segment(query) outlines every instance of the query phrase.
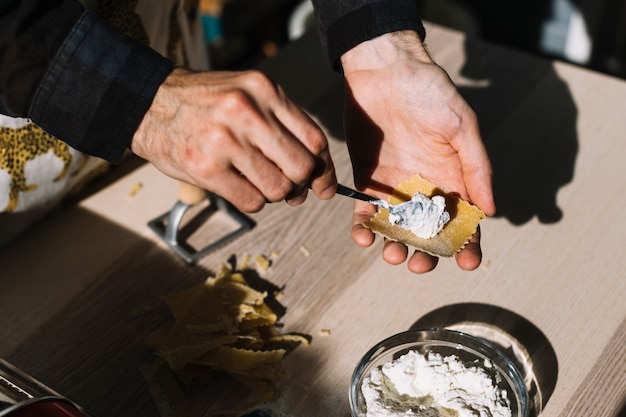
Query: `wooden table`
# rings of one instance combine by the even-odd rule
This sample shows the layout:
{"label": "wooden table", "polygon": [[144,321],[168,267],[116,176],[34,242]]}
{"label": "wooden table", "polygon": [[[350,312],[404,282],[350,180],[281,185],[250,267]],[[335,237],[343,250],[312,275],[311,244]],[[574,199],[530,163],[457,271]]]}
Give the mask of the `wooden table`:
{"label": "wooden table", "polygon": [[[472,39],[441,27],[429,26],[428,42],[435,58],[448,72],[478,113],[494,165],[498,215],[482,222],[484,263],[476,272],[461,272],[449,258],[441,261],[436,271],[423,276],[412,275],[404,266],[390,266],[380,259],[381,241],[365,250],[350,240],[352,202],[340,196],[324,203],[311,197],[298,209],[275,203],[254,216],[257,227],[201,260],[194,268],[185,264],[148,229],[147,222],[170,209],[177,197],[177,184],[148,165],[134,164],[131,169],[118,168],[78,199],[65,205],[0,254],[0,355],[87,408],[95,416],[153,416],[157,414],[139,368],[152,360],[142,338],[169,318],[164,311],[136,316],[138,306],[158,304],[163,295],[202,281],[232,255],[280,253],[265,278],[284,289],[284,330],[312,335],[311,346],[298,348],[284,362],[286,373],[280,400],[273,407],[277,416],[349,416],[347,391],[351,372],[363,353],[378,340],[412,327],[446,326],[470,329],[509,347],[534,378],[534,397],[544,416],[623,416],[626,411],[626,231],[626,179],[623,166],[626,156],[625,82],[565,64],[549,62]],[[314,34],[310,34],[263,65],[299,103],[306,107],[328,130],[340,181],[351,184],[351,171],[341,132],[342,81],[329,71]],[[133,198],[128,194],[139,182],[144,186]],[[320,335],[320,329],[330,329],[330,335]]]}

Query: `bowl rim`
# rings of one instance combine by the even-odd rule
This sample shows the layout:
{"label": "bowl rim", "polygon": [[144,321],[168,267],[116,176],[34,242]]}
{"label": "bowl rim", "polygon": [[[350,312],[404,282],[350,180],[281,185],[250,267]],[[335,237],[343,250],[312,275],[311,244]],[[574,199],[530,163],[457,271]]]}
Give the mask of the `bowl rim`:
{"label": "bowl rim", "polygon": [[[428,336],[420,340],[414,340],[417,344],[430,341],[437,342],[444,342],[453,346],[469,348],[478,352],[490,360],[503,375],[512,389],[516,390],[519,396],[520,410],[519,417],[529,417],[530,403],[529,394],[522,375],[513,362],[503,351],[487,340],[464,332],[443,327],[431,327],[429,328],[414,328],[394,334],[378,342],[361,357],[351,376],[349,390],[349,400],[352,417],[358,417],[357,410],[358,405],[356,399],[360,390],[359,382],[370,361],[391,348],[412,342],[406,339],[412,335],[424,334]],[[405,340],[398,344],[397,340]],[[469,346],[463,343],[468,342]]]}

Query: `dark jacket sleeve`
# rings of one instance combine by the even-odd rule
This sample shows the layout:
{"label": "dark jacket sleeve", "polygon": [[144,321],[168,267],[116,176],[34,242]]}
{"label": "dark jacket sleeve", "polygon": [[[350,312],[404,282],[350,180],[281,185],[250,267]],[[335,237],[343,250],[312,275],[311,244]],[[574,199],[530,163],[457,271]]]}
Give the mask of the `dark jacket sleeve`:
{"label": "dark jacket sleeve", "polygon": [[96,16],[84,10],[76,0],[0,0],[0,112],[14,116],[27,117],[47,131],[80,151],[115,162],[120,160],[134,133],[150,105],[158,88],[172,69],[172,63],[149,48],[118,32]]}
{"label": "dark jacket sleeve", "polygon": [[342,54],[358,44],[386,33],[403,30],[415,30],[423,40],[425,36],[425,31],[417,7],[415,0],[312,0],[314,7],[322,41],[333,69],[340,70],[340,58]]}

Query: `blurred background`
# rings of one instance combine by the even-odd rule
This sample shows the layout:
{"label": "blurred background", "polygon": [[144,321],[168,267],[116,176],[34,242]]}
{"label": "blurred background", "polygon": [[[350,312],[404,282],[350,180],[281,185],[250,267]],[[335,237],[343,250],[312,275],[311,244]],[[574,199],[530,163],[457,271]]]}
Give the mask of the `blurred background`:
{"label": "blurred background", "polygon": [[[618,77],[626,79],[626,0],[416,0],[423,18],[429,21],[453,28],[484,39],[535,54],[565,61]],[[213,68],[218,69],[239,69],[248,68],[264,57],[273,55],[281,46],[297,38],[314,25],[313,11],[309,0],[201,0],[202,19]]]}

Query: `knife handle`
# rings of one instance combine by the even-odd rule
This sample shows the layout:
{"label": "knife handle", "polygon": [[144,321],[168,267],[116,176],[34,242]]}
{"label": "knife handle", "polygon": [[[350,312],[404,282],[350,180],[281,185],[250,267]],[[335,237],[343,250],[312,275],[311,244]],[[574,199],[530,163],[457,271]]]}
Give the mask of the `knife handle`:
{"label": "knife handle", "polygon": [[199,203],[205,199],[207,195],[205,190],[199,187],[181,181],[179,184],[179,201],[185,204],[192,205]]}
{"label": "knife handle", "polygon": [[355,190],[341,184],[338,184],[336,193],[338,194],[363,201],[370,202],[378,200],[377,198]]}

